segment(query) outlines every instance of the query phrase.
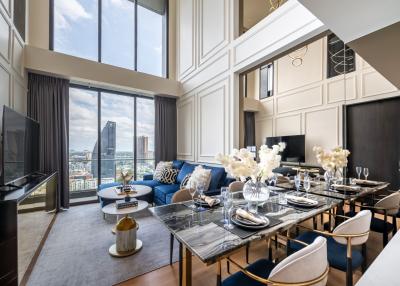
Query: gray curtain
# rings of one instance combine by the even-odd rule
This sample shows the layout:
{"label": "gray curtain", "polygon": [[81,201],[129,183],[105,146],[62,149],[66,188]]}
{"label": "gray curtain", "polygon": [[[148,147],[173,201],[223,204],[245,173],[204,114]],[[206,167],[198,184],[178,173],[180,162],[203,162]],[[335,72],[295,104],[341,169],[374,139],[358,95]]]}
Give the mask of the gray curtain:
{"label": "gray curtain", "polygon": [[159,96],[154,96],[155,106],[155,159],[157,164],[160,161],[168,161],[175,160],[177,155],[177,118],[176,99],[174,98]]}
{"label": "gray curtain", "polygon": [[68,80],[30,73],[29,72],[28,83],[28,116],[36,120],[40,123],[40,166],[41,172],[48,174],[58,171],[57,202],[57,209],[69,207],[69,190],[68,167],[68,146],[69,84]]}
{"label": "gray curtain", "polygon": [[255,113],[253,112],[244,112],[244,145],[245,147],[250,146],[255,146]]}

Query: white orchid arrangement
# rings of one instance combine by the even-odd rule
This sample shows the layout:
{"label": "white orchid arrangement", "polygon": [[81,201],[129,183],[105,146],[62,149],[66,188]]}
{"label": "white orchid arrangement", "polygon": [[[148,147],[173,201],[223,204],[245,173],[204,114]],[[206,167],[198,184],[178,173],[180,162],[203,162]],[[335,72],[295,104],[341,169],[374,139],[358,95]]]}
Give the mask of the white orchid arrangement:
{"label": "white orchid arrangement", "polygon": [[314,145],[313,150],[315,152],[318,162],[322,167],[325,171],[329,171],[333,172],[339,169],[346,167],[348,163],[348,159],[347,159],[350,154],[350,151],[341,147],[332,148],[334,149],[328,151],[319,146],[315,146]]}
{"label": "white orchid arrangement", "polygon": [[285,149],[286,145],[282,142],[277,145],[275,145],[270,148],[266,145],[262,145],[259,150],[259,157],[260,161],[258,164],[255,160],[254,155],[255,154],[244,148],[240,149],[234,149],[230,155],[217,154],[216,160],[224,166],[226,171],[233,177],[238,178],[242,181],[246,181],[246,179],[250,177],[253,182],[264,181],[273,176],[273,170],[280,166],[281,156],[278,154]]}

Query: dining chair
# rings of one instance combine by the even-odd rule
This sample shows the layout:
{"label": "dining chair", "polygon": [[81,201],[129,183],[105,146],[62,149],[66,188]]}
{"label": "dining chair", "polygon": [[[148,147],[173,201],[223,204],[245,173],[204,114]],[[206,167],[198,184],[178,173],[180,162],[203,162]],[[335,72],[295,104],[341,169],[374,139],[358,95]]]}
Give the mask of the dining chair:
{"label": "dining chair", "polygon": [[231,192],[235,192],[242,191],[244,186],[244,182],[239,181],[235,181],[229,184],[229,191]]}
{"label": "dining chair", "polygon": [[[295,240],[309,243],[315,240],[315,238],[322,235],[327,238],[328,261],[330,266],[336,269],[346,272],[346,285],[349,286],[353,285],[353,270],[354,270],[361,266],[364,273],[366,266],[366,245],[369,235],[372,213],[368,210],[361,211],[355,216],[351,218],[335,214],[327,213],[329,215],[343,219],[348,219],[336,226],[332,232],[326,231],[321,231],[300,225],[297,225],[301,228],[305,229],[306,231],[297,236]],[[288,252],[301,250],[304,246],[297,242],[293,242],[289,241],[288,246]],[[361,250],[353,247],[361,245]]]}
{"label": "dining chair", "polygon": [[[177,203],[186,201],[190,201],[192,198],[188,190],[186,189],[180,189],[182,190],[178,190],[173,196],[171,200],[171,203]],[[172,265],[173,256],[174,240],[174,236],[171,232],[170,237],[170,265]]]}
{"label": "dining chair", "polygon": [[241,270],[227,278],[222,282],[222,286],[251,286],[272,285],[279,286],[290,285],[294,286],[296,285],[307,286],[309,285],[322,286],[326,285],[329,268],[327,257],[327,239],[321,236],[316,238],[313,242],[297,252],[287,257],[278,264],[276,264],[272,261],[267,259],[261,259],[257,261],[245,268],[230,258],[227,259]]}
{"label": "dining chair", "polygon": [[[383,239],[383,248],[387,245],[389,238],[389,233],[392,232],[393,236],[397,231],[397,224],[396,217],[399,211],[400,207],[400,191],[397,191],[390,194],[379,200],[373,205],[355,203],[354,206],[360,208],[361,210],[366,209],[371,210],[373,214],[371,221],[371,230],[375,232],[382,233]],[[344,215],[352,217],[358,213],[355,211],[351,211]],[[388,222],[388,217],[392,217],[392,223]],[[375,216],[376,214],[383,215],[383,219],[379,217]],[[376,199],[371,198],[373,202]]]}

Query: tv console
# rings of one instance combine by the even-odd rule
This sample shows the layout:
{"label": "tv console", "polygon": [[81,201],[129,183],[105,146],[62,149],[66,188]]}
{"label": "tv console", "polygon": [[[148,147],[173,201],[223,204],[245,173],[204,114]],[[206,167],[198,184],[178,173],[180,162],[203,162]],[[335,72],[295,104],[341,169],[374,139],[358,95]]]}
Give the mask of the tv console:
{"label": "tv console", "polygon": [[[25,179],[25,182],[14,186],[14,190],[0,192],[0,251],[1,255],[0,264],[0,285],[5,285],[14,286],[26,284],[38,256],[49,231],[55,219],[56,203],[57,173],[47,175],[43,174],[36,174]],[[31,231],[33,227],[36,231]],[[7,186],[0,186],[2,188]]]}

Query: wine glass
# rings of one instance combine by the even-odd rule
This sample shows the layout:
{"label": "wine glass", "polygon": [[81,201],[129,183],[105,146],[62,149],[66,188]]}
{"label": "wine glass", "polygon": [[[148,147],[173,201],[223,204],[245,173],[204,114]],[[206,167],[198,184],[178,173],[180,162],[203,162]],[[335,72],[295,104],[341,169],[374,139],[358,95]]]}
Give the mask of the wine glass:
{"label": "wine glass", "polygon": [[297,174],[294,178],[295,185],[297,192],[299,192],[301,183],[301,178],[299,174]]}
{"label": "wine glass", "polygon": [[188,190],[192,198],[193,204],[193,208],[191,209],[193,209],[197,208],[195,207],[194,196],[196,192],[196,187],[194,182],[190,182],[188,186],[189,187]]}
{"label": "wine glass", "polygon": [[358,176],[358,179],[362,178],[361,177],[362,167],[358,166],[356,168],[356,172]]}
{"label": "wine glass", "polygon": [[224,224],[224,228],[229,229],[233,229],[233,225],[231,223],[231,214],[233,207],[233,201],[232,194],[228,193],[224,202],[224,210],[227,215],[227,220]]}
{"label": "wine glass", "polygon": [[364,168],[363,171],[363,175],[364,173],[365,180],[367,180],[369,173],[369,169],[368,168]]}
{"label": "wine glass", "polygon": [[306,176],[304,179],[304,188],[306,191],[306,197],[308,197],[308,191],[310,190],[311,186],[311,180],[309,176]]}
{"label": "wine glass", "polygon": [[[200,183],[198,184],[197,185],[197,191],[201,200],[202,200],[204,193],[204,188],[205,188],[204,184]],[[206,210],[205,209],[201,204],[198,208],[199,212],[200,211]]]}

